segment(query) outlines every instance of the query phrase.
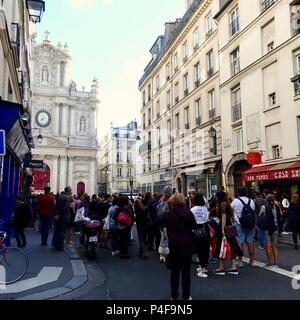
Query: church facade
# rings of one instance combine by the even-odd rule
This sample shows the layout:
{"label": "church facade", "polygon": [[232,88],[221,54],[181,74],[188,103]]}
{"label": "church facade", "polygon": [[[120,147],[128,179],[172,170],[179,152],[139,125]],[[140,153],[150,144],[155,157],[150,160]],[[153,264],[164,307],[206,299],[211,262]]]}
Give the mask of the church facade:
{"label": "church facade", "polygon": [[85,193],[92,194],[97,192],[97,153],[98,149],[97,132],[98,106],[100,102],[98,96],[98,83],[96,79],[92,80],[91,91],[77,90],[75,82],[71,80],[71,64],[72,60],[66,44],[63,48],[60,43],[55,47],[48,39],[49,33],[46,33],[45,40],[40,44],[35,44],[32,49],[32,73],[33,85],[31,113],[31,117],[35,146],[33,153],[33,160],[43,160],[44,164],[43,169],[33,169],[33,182],[36,193],[40,193],[45,186],[49,185],[54,193],[63,191],[66,186],[70,186],[74,193]]}

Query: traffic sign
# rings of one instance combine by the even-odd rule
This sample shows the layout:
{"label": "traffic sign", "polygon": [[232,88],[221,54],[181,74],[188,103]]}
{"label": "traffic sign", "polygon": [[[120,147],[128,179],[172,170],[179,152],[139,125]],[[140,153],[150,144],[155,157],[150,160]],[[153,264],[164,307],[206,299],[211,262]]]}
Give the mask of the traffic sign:
{"label": "traffic sign", "polygon": [[0,130],[0,156],[4,156],[6,153],[6,147],[5,132],[4,130]]}

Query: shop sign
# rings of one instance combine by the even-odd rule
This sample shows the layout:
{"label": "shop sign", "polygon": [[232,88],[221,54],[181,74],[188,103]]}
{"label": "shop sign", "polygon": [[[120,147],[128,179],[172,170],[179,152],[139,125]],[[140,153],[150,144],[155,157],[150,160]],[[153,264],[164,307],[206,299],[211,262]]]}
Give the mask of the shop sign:
{"label": "shop sign", "polygon": [[0,130],[0,156],[4,156],[5,155],[6,147],[5,149],[6,144],[5,139],[5,132],[4,130]]}
{"label": "shop sign", "polygon": [[268,172],[250,174],[246,174],[244,178],[246,182],[261,181],[267,181],[285,179],[300,179],[300,168],[298,169],[290,169],[280,170]]}
{"label": "shop sign", "polygon": [[43,169],[44,164],[43,161],[37,160],[32,160],[28,161],[25,161],[24,163],[24,167],[27,168],[39,169]]}
{"label": "shop sign", "polygon": [[247,160],[250,165],[257,165],[262,163],[262,156],[260,152],[249,152],[247,156]]}

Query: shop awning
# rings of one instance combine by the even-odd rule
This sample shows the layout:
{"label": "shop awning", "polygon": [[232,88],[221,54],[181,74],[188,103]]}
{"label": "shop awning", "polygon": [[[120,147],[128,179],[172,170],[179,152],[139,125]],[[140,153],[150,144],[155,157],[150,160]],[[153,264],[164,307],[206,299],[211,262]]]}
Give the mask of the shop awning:
{"label": "shop awning", "polygon": [[243,177],[244,182],[262,181],[268,181],[282,179],[300,179],[300,161],[293,162],[289,162],[269,165],[262,165],[254,167],[244,172]]}

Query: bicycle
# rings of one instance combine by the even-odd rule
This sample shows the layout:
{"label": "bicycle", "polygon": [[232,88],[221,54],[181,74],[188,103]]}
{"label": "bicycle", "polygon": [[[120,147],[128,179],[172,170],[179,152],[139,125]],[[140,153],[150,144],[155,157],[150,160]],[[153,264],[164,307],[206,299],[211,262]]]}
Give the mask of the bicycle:
{"label": "bicycle", "polygon": [[0,284],[5,285],[13,284],[22,278],[25,274],[27,270],[29,265],[29,261],[27,253],[23,250],[17,247],[11,246],[6,247],[3,242],[7,235],[6,232],[0,231]]}

